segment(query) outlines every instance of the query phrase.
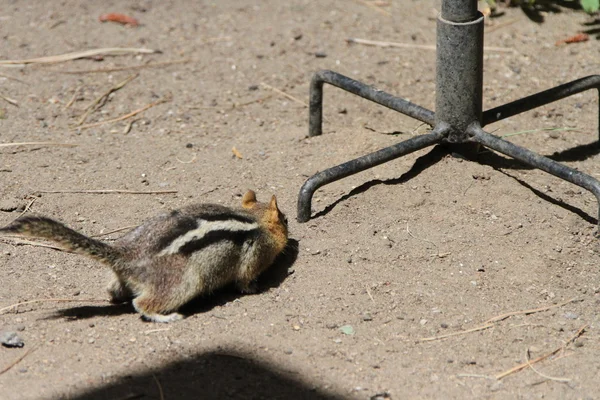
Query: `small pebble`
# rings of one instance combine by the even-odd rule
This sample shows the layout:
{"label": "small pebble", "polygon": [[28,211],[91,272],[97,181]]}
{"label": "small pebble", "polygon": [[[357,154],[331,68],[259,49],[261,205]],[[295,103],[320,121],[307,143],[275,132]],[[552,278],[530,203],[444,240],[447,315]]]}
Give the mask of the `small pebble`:
{"label": "small pebble", "polygon": [[327,323],[326,326],[326,328],[331,329],[335,329],[339,326],[337,324],[333,323]]}
{"label": "small pebble", "polygon": [[370,397],[370,400],[391,400],[392,398],[390,394],[386,392],[382,392],[384,393],[378,393]]}
{"label": "small pebble", "polygon": [[446,323],[442,323],[440,324],[441,328],[446,329],[448,328],[448,324]]}
{"label": "small pebble", "polygon": [[362,320],[365,321],[372,321],[373,319],[372,315],[369,313],[364,313],[362,316]]}
{"label": "small pebble", "polygon": [[285,352],[283,353],[290,355],[294,352],[293,351],[292,349],[287,349],[283,351]]}
{"label": "small pebble", "polygon": [[490,385],[490,391],[495,392],[501,390],[503,386],[503,382],[502,381],[498,381],[493,383]]}
{"label": "small pebble", "polygon": [[566,312],[563,316],[568,319],[572,319],[574,320],[579,318],[579,315],[577,313],[571,312]]}
{"label": "small pebble", "polygon": [[315,57],[319,58],[323,58],[327,57],[327,54],[324,52],[315,52]]}
{"label": "small pebble", "polygon": [[22,339],[18,336],[16,332],[13,332],[8,331],[0,333],[0,342],[3,346],[12,348],[13,347],[18,347],[20,348],[24,346],[24,343]]}

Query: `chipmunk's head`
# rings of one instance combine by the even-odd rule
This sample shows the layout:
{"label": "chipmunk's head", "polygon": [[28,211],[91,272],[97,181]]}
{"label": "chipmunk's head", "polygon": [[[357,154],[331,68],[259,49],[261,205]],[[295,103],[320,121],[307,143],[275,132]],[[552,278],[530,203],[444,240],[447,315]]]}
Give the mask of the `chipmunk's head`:
{"label": "chipmunk's head", "polygon": [[288,233],[288,224],[287,217],[279,210],[276,197],[273,195],[269,203],[262,203],[257,201],[255,192],[249,189],[242,199],[242,207],[248,211],[256,215],[262,225],[268,229],[277,244],[278,252],[282,251],[285,247],[287,243]]}

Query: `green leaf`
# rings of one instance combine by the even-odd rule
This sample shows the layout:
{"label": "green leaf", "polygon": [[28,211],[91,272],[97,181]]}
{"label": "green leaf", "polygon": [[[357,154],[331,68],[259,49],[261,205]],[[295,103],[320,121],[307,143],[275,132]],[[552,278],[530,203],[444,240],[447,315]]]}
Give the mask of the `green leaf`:
{"label": "green leaf", "polygon": [[355,332],[354,328],[350,325],[345,325],[341,327],[340,326],[340,331],[345,334],[348,335],[354,335],[355,333]]}
{"label": "green leaf", "polygon": [[600,0],[580,0],[580,3],[583,9],[586,13],[591,14],[597,12],[600,8]]}

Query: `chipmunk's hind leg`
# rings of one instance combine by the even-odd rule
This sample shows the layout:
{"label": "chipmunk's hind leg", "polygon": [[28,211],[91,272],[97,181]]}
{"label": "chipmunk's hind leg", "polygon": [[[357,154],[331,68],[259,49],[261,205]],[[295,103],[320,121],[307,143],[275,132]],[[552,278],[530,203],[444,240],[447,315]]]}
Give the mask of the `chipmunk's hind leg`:
{"label": "chipmunk's hind leg", "polygon": [[117,304],[127,302],[133,299],[134,295],[130,288],[120,279],[115,275],[112,279],[107,287],[107,290],[110,297],[110,301],[114,304]]}
{"label": "chipmunk's hind leg", "polygon": [[180,320],[184,318],[182,314],[175,312],[168,312],[171,310],[165,310],[163,306],[156,296],[151,295],[144,293],[133,300],[133,306],[142,316],[145,320],[153,322],[168,323]]}

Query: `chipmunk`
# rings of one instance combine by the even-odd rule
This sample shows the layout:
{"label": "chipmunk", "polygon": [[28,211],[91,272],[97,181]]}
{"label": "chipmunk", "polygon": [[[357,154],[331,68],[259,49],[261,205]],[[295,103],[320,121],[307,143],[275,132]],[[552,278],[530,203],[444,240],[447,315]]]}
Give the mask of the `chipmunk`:
{"label": "chipmunk", "polygon": [[179,308],[197,296],[207,294],[232,282],[244,293],[256,292],[255,279],[272,264],[277,255],[285,249],[288,237],[287,218],[278,208],[274,194],[269,204],[257,202],[255,193],[250,190],[243,196],[241,208],[234,209],[214,204],[194,204],[150,219],[110,245],[77,232],[54,220],[41,216],[27,216],[19,218],[4,228],[0,228],[0,232],[48,239],[66,247],[71,251],[97,259],[111,267],[115,276],[107,288],[113,304],[131,300],[135,309],[147,320],[166,323],[182,319]]}

